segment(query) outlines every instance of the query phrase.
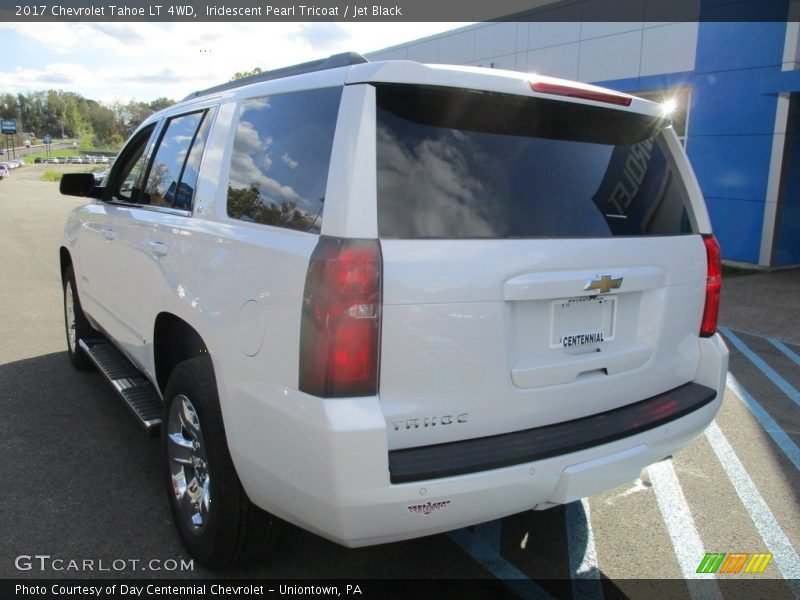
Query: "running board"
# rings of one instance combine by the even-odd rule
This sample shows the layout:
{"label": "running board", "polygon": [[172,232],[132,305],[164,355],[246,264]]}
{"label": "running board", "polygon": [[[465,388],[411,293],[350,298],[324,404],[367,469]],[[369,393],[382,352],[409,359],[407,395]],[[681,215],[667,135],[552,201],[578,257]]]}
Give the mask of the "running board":
{"label": "running board", "polygon": [[108,341],[102,339],[84,340],[80,339],[79,344],[101,373],[105,376],[148,432],[154,436],[158,431],[161,421],[162,402],[157,392],[151,383]]}

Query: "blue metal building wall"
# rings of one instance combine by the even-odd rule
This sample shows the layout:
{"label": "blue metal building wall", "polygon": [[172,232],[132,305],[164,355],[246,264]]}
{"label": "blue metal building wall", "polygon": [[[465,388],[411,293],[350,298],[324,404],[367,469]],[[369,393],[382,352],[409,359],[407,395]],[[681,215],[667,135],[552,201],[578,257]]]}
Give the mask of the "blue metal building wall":
{"label": "blue metal building wall", "polygon": [[692,87],[687,150],[705,197],[714,230],[726,259],[758,263],[777,105],[777,93],[764,93],[761,82],[781,71],[786,31],[786,22],[742,22],[732,23],[700,22],[694,72],[597,82],[604,86],[628,92],[687,85]]}
{"label": "blue metal building wall", "polygon": [[759,262],[759,255],[777,106],[777,95],[761,93],[759,82],[773,72],[781,70],[786,29],[786,23],[726,23],[700,22],[693,90],[690,128],[687,150],[704,193],[713,225],[725,258],[755,263]]}

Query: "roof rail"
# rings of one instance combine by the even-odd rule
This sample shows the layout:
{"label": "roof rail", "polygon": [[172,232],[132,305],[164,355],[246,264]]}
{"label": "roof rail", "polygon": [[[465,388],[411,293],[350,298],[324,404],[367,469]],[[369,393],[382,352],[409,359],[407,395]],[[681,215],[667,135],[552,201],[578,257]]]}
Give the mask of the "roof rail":
{"label": "roof rail", "polygon": [[184,100],[188,100],[209,94],[216,93],[254,83],[278,79],[291,76],[347,66],[369,62],[366,58],[356,52],[347,52],[333,55],[327,58],[271,70],[221,84],[205,89],[196,91],[188,95]]}

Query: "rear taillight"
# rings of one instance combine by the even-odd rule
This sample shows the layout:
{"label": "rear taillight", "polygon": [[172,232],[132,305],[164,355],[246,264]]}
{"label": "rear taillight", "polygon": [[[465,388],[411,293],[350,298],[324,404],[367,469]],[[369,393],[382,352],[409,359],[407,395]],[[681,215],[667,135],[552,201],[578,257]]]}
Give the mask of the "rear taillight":
{"label": "rear taillight", "polygon": [[321,236],[310,260],[306,278],[302,310],[299,371],[299,390],[320,397],[368,396],[377,394],[381,321],[381,295],[382,261],[380,246],[378,240],[350,240]]}
{"label": "rear taillight", "polygon": [[700,337],[711,337],[716,331],[718,318],[721,286],[721,264],[720,249],[718,243],[712,234],[702,235],[706,250],[707,262],[707,271],[705,303],[700,331]]}

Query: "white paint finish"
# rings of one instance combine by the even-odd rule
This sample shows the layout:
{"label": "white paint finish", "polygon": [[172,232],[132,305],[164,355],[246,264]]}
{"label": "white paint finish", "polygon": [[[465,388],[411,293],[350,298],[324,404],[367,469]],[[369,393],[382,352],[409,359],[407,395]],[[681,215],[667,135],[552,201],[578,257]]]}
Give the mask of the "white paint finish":
{"label": "white paint finish", "polygon": [[[344,89],[326,195],[324,232],[349,237],[376,237],[374,88],[364,81],[390,81],[470,87],[532,96],[529,76],[501,71],[431,68],[408,62],[366,65],[229,90],[209,138],[214,145],[203,164],[198,189],[199,206],[194,217],[160,223],[170,235],[168,265],[131,263],[147,277],[157,265],[164,280],[146,287],[166,310],[192,325],[206,342],[214,363],[231,454],[248,495],[260,506],[331,539],[353,546],[405,539],[481,522],[603,488],[686,445],[711,421],[722,399],[665,426],[594,448],[530,464],[426,482],[426,500],[452,499],[448,509],[421,518],[407,509],[419,501],[419,485],[389,485],[388,449],[423,445],[555,423],[622,406],[690,381],[721,381],[727,357],[724,347],[695,336],[702,308],[704,252],[698,236],[583,240],[469,240],[438,242],[383,240],[385,295],[380,397],[322,400],[297,392],[302,297],[309,258],[318,241],[317,235],[229,219],[225,213],[226,182],[237,104],[242,98],[340,84],[348,73],[352,84]],[[503,284],[518,275],[546,270],[601,272],[618,265],[666,270],[668,278],[661,288],[628,295],[615,342],[655,344],[652,360],[638,370],[599,378],[579,378],[574,385],[523,391],[513,389],[510,367],[522,358],[550,351],[547,339],[529,335],[549,318],[534,302],[505,302]],[[459,433],[410,431],[404,439],[387,427],[394,417],[447,415],[464,406],[471,416]],[[263,315],[263,345],[254,357],[255,339],[237,340],[236,331],[259,321],[256,313],[239,317],[242,306],[253,302]],[[636,101],[631,110],[652,111],[654,106]],[[565,469],[569,481],[556,491]]]}
{"label": "white paint finish", "polygon": [[475,29],[448,35],[444,35],[439,38],[439,62],[443,64],[458,64],[467,63],[476,60],[475,51]]}
{"label": "white paint finish", "polygon": [[527,52],[527,72],[567,79],[578,79],[580,52],[580,47],[578,43],[562,45],[533,50]]}
{"label": "white paint finish", "polygon": [[728,441],[715,422],[706,429],[706,436],[748,514],[767,547],[773,555],[774,561],[795,596],[800,595],[800,557],[771,511]]}
{"label": "white paint finish", "polygon": [[648,453],[648,447],[644,443],[633,447],[569,466],[563,472],[555,489],[550,497],[549,501],[562,504],[576,501],[634,480],[639,477],[642,469],[643,459]]}
{"label": "white paint finish", "polygon": [[225,415],[233,460],[249,497],[259,506],[291,522],[351,548],[406,539],[447,531],[521,512],[545,503],[553,494],[564,470],[575,464],[586,465],[599,458],[598,471],[590,468],[573,473],[574,489],[591,487],[607,475],[605,456],[627,456],[632,448],[645,447],[645,453],[635,452],[640,464],[626,464],[627,473],[638,470],[683,446],[703,430],[719,408],[718,402],[671,423],[669,429],[659,428],[592,449],[527,464],[454,477],[426,481],[425,501],[450,500],[447,509],[424,515],[410,513],[408,506],[420,503],[419,483],[389,484],[388,476],[386,432],[377,398],[322,400],[264,381],[263,375],[222,363],[222,388],[237,412]]}
{"label": "white paint finish", "polygon": [[[407,46],[407,59],[424,63],[439,62],[439,56],[438,41],[436,40],[427,41]],[[382,58],[376,58],[376,60],[385,60]]]}
{"label": "white paint finish", "polygon": [[776,229],[778,225],[778,206],[782,174],[784,166],[784,151],[787,141],[786,135],[790,101],[790,94],[782,93],[778,97],[773,138],[771,150],[769,172],[762,225],[761,241],[759,255],[759,265],[770,266],[772,261],[773,249],[777,233]]}
{"label": "white paint finish", "polygon": [[579,70],[577,80],[592,82],[639,77],[642,39],[642,31],[640,26],[639,30],[621,34],[585,40],[581,43]]}
{"label": "white paint finish", "polygon": [[696,54],[699,24],[690,22],[672,24],[654,28],[650,28],[643,31],[640,76],[659,75],[668,73],[694,71]]}
{"label": "white paint finish", "polygon": [[[654,493],[674,550],[682,574],[685,579],[714,579],[714,573],[695,573],[700,559],[704,556],[706,550],[698,533],[690,510],[671,460],[666,460],[647,467]],[[722,596],[717,584],[709,584],[703,588],[703,598],[722,600]],[[698,597],[691,586],[689,590],[692,598]]]}
{"label": "white paint finish", "polygon": [[534,22],[526,24],[528,31],[527,49],[532,50],[553,46],[579,42],[580,38],[580,32],[581,26],[580,22],[574,21],[567,21],[565,22]]}
{"label": "white paint finish", "polygon": [[258,303],[253,300],[249,300],[240,308],[237,324],[237,339],[242,353],[248,357],[252,357],[258,354],[263,344],[265,322],[263,313]]}
{"label": "white paint finish", "polygon": [[786,24],[786,33],[783,57],[782,62],[782,70],[793,70],[797,69],[800,58],[800,21],[800,3],[794,3],[790,5],[790,12],[791,17]]}
{"label": "white paint finish", "polygon": [[[384,262],[384,298],[381,371],[381,399],[388,419],[428,418],[456,408],[473,416],[457,429],[440,428],[428,431],[390,432],[392,448],[452,441],[466,435],[477,437],[540,426],[614,408],[664,392],[707,373],[709,380],[720,384],[724,350],[709,346],[702,352],[697,338],[705,291],[705,250],[699,236],[640,239],[570,240],[455,240],[423,241],[381,240]],[[570,354],[550,344],[554,301],[583,294],[586,277],[619,270],[623,260],[629,267],[622,273],[631,275],[631,292],[625,285],[613,294],[618,302],[614,336],[601,353],[586,355]],[[563,271],[576,274],[545,296],[546,284],[532,290],[534,299],[504,300],[505,283],[510,279],[520,284],[509,291],[516,298],[528,298],[524,282],[535,281],[536,274]],[[704,354],[708,357],[702,374],[697,372]],[[554,376],[569,385],[550,385]],[[657,285],[660,280],[665,285],[642,291],[645,286]],[[577,259],[586,270],[576,273]],[[587,396],[594,398],[590,405],[582,401]],[[604,368],[607,374],[589,371]],[[667,276],[647,277],[662,272]]]}
{"label": "white paint finish", "polygon": [[344,86],[333,145],[326,192],[326,198],[322,226],[322,234],[346,237],[377,238],[375,98],[375,87],[366,85]]}
{"label": "white paint finish", "polygon": [[517,49],[517,33],[518,25],[514,22],[508,22],[504,23],[491,23],[475,29],[475,50],[474,59],[481,60],[490,57],[513,54]]}
{"label": "white paint finish", "polygon": [[[530,84],[539,81],[557,84],[590,91],[619,93],[598,86],[534,74],[527,74],[500,69],[490,69],[471,66],[459,66],[432,64],[426,65],[410,61],[395,61],[393,62],[367,63],[351,68],[346,80],[346,84],[388,82],[421,85],[433,85],[491,91],[502,93],[544,97],[558,101],[597,106],[609,109],[608,103],[533,92]],[[629,107],[614,106],[613,110],[621,110],[661,117],[662,111],[661,105],[631,96],[632,103]]]}

